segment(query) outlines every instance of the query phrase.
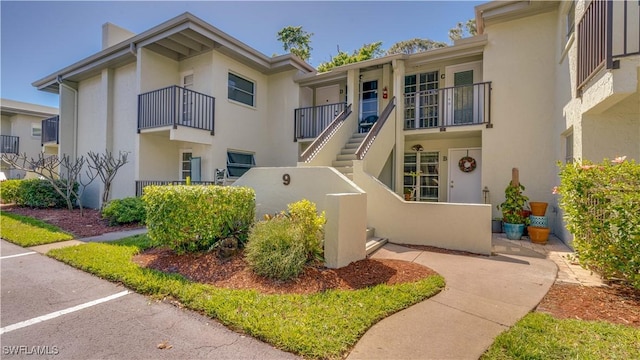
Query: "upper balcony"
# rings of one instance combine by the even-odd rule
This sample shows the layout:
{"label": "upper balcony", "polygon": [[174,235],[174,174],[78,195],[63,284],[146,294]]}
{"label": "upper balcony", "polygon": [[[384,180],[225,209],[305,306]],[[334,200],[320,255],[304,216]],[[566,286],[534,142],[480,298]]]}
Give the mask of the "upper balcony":
{"label": "upper balcony", "polygon": [[41,146],[46,144],[51,143],[59,144],[59,116],[56,116],[42,120],[41,125]]}
{"label": "upper balcony", "polygon": [[180,126],[188,127],[196,129],[207,130],[214,136],[215,102],[215,98],[210,96],[177,86],[171,86],[160,89],[138,95],[138,132],[145,129],[169,127],[176,129]]}
{"label": "upper balcony", "polygon": [[18,154],[19,152],[19,136],[1,135],[0,138],[0,147],[1,153],[14,154]]}
{"label": "upper balcony", "polygon": [[335,103],[320,106],[308,107],[295,109],[294,114],[294,141],[306,139],[311,140],[315,138],[340,114],[345,110],[347,103]]}
{"label": "upper balcony", "polygon": [[577,25],[577,78],[576,82],[577,90],[581,94],[589,83],[603,68],[610,69],[616,69],[620,66],[616,58],[640,54],[640,5],[638,1],[625,0],[621,1],[603,0],[593,0],[587,6]]}
{"label": "upper balcony", "polygon": [[404,129],[408,130],[437,128],[444,132],[448,127],[486,124],[487,128],[491,127],[490,113],[491,95],[491,81],[473,84],[409,93],[404,94]]}

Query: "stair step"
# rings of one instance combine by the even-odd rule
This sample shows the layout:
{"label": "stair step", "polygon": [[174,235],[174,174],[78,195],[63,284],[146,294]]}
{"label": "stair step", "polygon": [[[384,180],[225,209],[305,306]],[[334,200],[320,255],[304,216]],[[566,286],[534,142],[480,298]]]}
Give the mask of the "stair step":
{"label": "stair step", "polygon": [[355,153],[351,153],[346,155],[342,154],[338,155],[337,156],[336,160],[339,161],[353,160],[357,160]]}
{"label": "stair step", "polygon": [[362,143],[354,143],[348,142],[350,143],[345,144],[345,149],[357,149],[360,145]]}
{"label": "stair step", "polygon": [[370,239],[369,239],[366,244],[366,252],[367,256],[368,256],[372,254],[387,243],[389,239],[385,238],[374,237]]}
{"label": "stair step", "polygon": [[375,233],[375,228],[367,228],[366,231],[367,239],[373,238]]}
{"label": "stair step", "polygon": [[351,166],[342,166],[338,167],[334,167],[335,169],[344,174],[349,174],[353,173],[353,167]]}
{"label": "stair step", "polygon": [[332,162],[332,166],[335,167],[352,167],[353,165],[353,160],[336,160]]}
{"label": "stair step", "polygon": [[355,155],[357,148],[343,148],[341,151],[340,155]]}
{"label": "stair step", "polygon": [[352,136],[352,138],[363,139],[367,136],[367,133],[354,133]]}

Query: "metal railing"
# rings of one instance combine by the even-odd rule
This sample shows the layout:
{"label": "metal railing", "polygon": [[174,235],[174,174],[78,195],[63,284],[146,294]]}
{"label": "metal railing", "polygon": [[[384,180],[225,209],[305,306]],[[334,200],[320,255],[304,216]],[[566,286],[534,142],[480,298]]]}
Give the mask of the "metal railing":
{"label": "metal railing", "polygon": [[1,153],[18,154],[19,152],[19,136],[1,135],[0,139],[1,141],[0,147],[1,149]]}
{"label": "metal railing", "polygon": [[396,105],[396,99],[397,98],[393,97],[385,108],[381,114],[378,119],[371,128],[356,151],[355,155],[358,160],[362,160],[363,159],[375,140],[378,134],[386,122],[386,121],[395,107]]}
{"label": "metal railing", "polygon": [[206,130],[209,130],[214,136],[215,103],[215,98],[207,95],[177,86],[171,86],[164,88],[138,95],[138,132],[142,129],[171,126],[175,129],[178,126],[183,126]]}
{"label": "metal railing", "polygon": [[308,107],[295,109],[294,114],[294,142],[300,139],[307,139],[316,137],[344,110],[347,104],[345,103],[335,103],[320,106]]}
{"label": "metal railing", "polygon": [[46,143],[54,142],[59,145],[59,116],[55,116],[50,118],[42,120],[41,125],[41,145],[44,145]]}
{"label": "metal railing", "polygon": [[405,94],[404,99],[405,103],[404,124],[404,130],[436,128],[445,129],[447,127],[485,124],[490,128],[491,82],[484,82],[470,85],[466,85],[409,93]]}
{"label": "metal railing", "polygon": [[299,160],[301,162],[307,162],[311,161],[322,148],[326,142],[328,142],[331,138],[344,122],[351,113],[351,103],[344,108],[344,109],[315,139],[304,152],[300,155]]}
{"label": "metal railing", "polygon": [[577,74],[576,85],[579,92],[602,68],[611,69],[617,68],[614,58],[640,54],[640,30],[637,25],[640,20],[640,2],[628,0],[621,1],[603,0],[594,0],[589,3],[577,25]]}
{"label": "metal railing", "polygon": [[[151,185],[161,186],[170,185],[186,185],[186,181],[175,181],[153,180],[136,180],[135,183],[135,191],[136,197],[142,196],[144,187]],[[216,181],[191,181],[191,185],[216,185]]]}

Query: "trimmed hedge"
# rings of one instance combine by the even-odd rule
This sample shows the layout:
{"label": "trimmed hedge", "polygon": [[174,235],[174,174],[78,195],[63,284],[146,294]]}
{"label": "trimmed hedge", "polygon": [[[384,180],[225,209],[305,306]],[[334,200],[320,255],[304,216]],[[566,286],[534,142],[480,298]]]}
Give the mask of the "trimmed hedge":
{"label": "trimmed hedge", "polygon": [[[66,208],[67,206],[66,199],[57,192],[48,180],[36,179],[29,179],[25,180],[21,180],[17,195],[16,196],[16,205],[36,208]],[[77,183],[74,185],[74,189],[77,193],[78,185]],[[76,198],[72,196],[72,203],[76,204]],[[57,183],[64,184],[61,180],[56,180]]]}
{"label": "trimmed hedge", "polygon": [[139,223],[144,223],[146,217],[145,204],[141,198],[135,197],[126,197],[128,198],[116,199],[109,201],[102,211],[102,217],[109,220],[110,227],[118,224]]}
{"label": "trimmed hedge", "polygon": [[147,218],[148,235],[156,245],[166,245],[179,253],[211,250],[222,239],[232,236],[238,238],[240,245],[246,241],[247,233],[255,218],[255,193],[251,188],[224,186],[192,186],[179,185],[175,186],[146,186],[143,197]]}
{"label": "trimmed hedge", "polygon": [[20,185],[23,180],[17,179],[13,179],[9,180],[6,180],[0,183],[0,199],[2,203],[12,203],[16,202],[18,197]]}
{"label": "trimmed hedge", "polygon": [[581,264],[595,270],[606,278],[621,278],[640,290],[640,165],[633,161],[626,161],[624,156],[611,161],[605,160],[598,165],[588,162],[560,165],[561,186],[554,191],[560,194],[559,204],[563,211],[568,230],[574,235],[574,246]]}

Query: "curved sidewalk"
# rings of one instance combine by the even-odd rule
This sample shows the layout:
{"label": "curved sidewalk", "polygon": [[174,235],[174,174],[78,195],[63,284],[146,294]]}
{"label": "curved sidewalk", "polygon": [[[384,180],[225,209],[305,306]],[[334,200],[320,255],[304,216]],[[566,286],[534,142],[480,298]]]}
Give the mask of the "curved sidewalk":
{"label": "curved sidewalk", "polygon": [[507,329],[537,306],[555,280],[558,269],[554,262],[546,259],[544,255],[494,237],[494,253],[491,257],[455,255],[421,251],[388,243],[371,257],[408,260],[430,267],[445,277],[447,285],[442,292],[431,298],[382,320],[367,331],[346,359],[478,359],[493,342],[496,336]]}

